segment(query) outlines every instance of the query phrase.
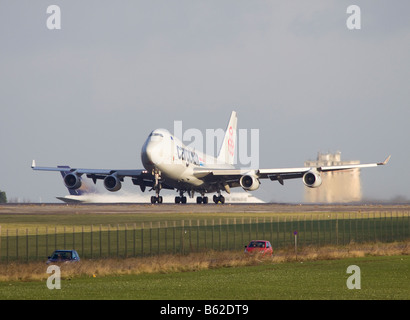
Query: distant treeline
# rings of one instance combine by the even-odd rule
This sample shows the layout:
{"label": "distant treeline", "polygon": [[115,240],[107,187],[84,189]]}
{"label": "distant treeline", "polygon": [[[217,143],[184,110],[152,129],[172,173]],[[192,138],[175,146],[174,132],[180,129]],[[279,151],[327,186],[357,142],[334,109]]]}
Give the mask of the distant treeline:
{"label": "distant treeline", "polygon": [[0,190],[0,203],[7,203],[7,199],[6,192]]}

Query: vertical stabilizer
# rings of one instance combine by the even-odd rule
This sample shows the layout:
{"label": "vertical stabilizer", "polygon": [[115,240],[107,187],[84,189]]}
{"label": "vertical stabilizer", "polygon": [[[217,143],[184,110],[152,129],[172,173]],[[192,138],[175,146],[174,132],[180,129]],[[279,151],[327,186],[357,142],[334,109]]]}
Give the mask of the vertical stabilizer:
{"label": "vertical stabilizer", "polygon": [[217,159],[218,163],[224,163],[232,165],[234,164],[234,160],[236,144],[237,128],[237,115],[235,111],[232,111],[231,115],[225,134]]}

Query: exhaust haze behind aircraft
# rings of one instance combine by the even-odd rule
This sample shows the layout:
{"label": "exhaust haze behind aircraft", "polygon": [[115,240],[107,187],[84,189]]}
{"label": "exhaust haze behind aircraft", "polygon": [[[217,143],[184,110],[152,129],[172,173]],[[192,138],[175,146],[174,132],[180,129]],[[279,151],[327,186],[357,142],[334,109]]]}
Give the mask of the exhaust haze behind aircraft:
{"label": "exhaust haze behind aircraft", "polygon": [[225,198],[222,194],[223,190],[229,194],[232,188],[241,187],[246,191],[253,191],[259,188],[261,179],[268,179],[284,184],[284,180],[301,178],[305,186],[312,188],[317,188],[322,184],[321,173],[332,171],[374,167],[387,164],[390,156],[383,162],[366,164],[312,167],[261,169],[237,168],[234,164],[234,159],[236,144],[237,118],[236,112],[233,111],[230,118],[218,156],[214,157],[189,148],[183,144],[180,140],[165,129],[157,129],[151,132],[144,144],[141,151],[141,158],[144,169],[87,169],[64,167],[37,167],[35,161],[32,162],[32,169],[40,171],[58,171],[63,175],[64,183],[69,190],[75,192],[81,191],[83,184],[82,176],[84,175],[89,178],[95,183],[99,180],[103,180],[103,185],[108,191],[115,192],[121,189],[122,183],[126,177],[130,177],[134,185],[138,185],[143,193],[148,187],[155,191],[155,196],[151,196],[151,203],[163,203],[163,197],[159,194],[162,189],[175,190],[180,194],[174,198],[174,203],[187,203],[186,192],[192,199],[195,193],[199,194],[196,200],[197,203],[208,203],[207,193],[215,193],[212,200],[216,203],[225,203]]}

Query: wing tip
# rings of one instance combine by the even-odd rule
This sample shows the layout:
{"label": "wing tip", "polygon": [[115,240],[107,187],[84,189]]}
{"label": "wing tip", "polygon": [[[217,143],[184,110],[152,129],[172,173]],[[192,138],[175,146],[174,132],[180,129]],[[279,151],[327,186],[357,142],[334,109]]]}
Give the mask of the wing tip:
{"label": "wing tip", "polygon": [[382,162],[377,164],[380,165],[385,165],[390,161],[391,155],[390,155]]}
{"label": "wing tip", "polygon": [[34,159],[32,161],[31,167],[33,170],[36,166],[36,163]]}

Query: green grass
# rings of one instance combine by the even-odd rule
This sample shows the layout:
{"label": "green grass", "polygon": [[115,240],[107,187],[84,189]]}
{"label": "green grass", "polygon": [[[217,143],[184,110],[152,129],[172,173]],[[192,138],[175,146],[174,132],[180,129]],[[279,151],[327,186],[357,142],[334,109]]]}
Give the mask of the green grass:
{"label": "green grass", "polygon": [[[205,299],[232,300],[241,299],[245,300],[284,299],[383,299],[409,300],[410,296],[409,274],[410,266],[410,256],[400,256],[351,258],[347,259],[279,263],[277,264],[264,264],[256,266],[236,267],[211,269],[193,272],[182,272],[96,277],[82,277],[62,280],[60,290],[48,290],[45,281],[14,281],[0,282],[0,299],[50,299],[54,300],[67,299],[119,299],[164,300],[184,300],[188,299],[199,300]],[[351,275],[346,273],[347,266],[355,264],[361,268],[361,290],[349,290],[346,285],[347,278]]]}

